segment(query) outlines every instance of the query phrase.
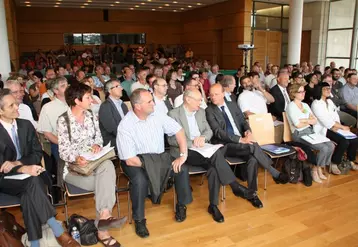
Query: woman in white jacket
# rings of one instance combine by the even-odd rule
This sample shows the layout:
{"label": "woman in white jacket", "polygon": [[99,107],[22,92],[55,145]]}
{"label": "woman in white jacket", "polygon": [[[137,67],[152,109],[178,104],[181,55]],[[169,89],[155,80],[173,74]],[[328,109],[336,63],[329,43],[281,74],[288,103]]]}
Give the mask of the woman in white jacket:
{"label": "woman in white jacket", "polygon": [[358,170],[358,166],[354,162],[356,157],[356,153],[358,148],[358,138],[352,139],[347,139],[337,132],[340,130],[350,131],[350,128],[341,124],[339,116],[337,111],[337,107],[329,97],[330,97],[331,88],[329,84],[325,82],[322,82],[317,85],[315,89],[314,98],[311,108],[318,121],[318,122],[314,127],[314,132],[325,136],[337,144],[335,148],[334,152],[332,156],[332,173],[338,175],[341,173],[337,166],[337,165],[341,163],[343,158],[344,153],[347,151],[347,157],[351,163],[353,170]]}

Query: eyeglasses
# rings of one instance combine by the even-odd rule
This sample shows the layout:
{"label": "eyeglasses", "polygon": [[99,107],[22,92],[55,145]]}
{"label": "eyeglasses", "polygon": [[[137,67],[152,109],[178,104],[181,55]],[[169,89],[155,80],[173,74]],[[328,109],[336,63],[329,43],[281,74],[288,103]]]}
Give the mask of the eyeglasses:
{"label": "eyeglasses", "polygon": [[189,97],[198,102],[201,102],[202,101],[201,97],[200,99],[195,98],[191,96],[189,96]]}
{"label": "eyeglasses", "polygon": [[167,84],[159,85],[158,83],[158,86],[165,87],[165,88],[169,86]]}
{"label": "eyeglasses", "polygon": [[118,88],[122,88],[122,86],[121,85],[117,85],[110,88],[111,89]]}

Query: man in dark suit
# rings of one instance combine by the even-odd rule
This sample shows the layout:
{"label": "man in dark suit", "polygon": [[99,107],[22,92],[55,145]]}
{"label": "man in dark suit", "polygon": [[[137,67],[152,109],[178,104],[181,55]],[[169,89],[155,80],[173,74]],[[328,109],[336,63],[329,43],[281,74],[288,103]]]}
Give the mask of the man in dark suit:
{"label": "man in dark suit", "polygon": [[287,72],[281,72],[281,70],[278,74],[277,81],[277,85],[274,86],[270,91],[271,95],[274,97],[275,101],[269,105],[269,110],[272,115],[279,121],[283,121],[283,118],[282,113],[286,111],[285,110],[290,101],[289,95],[287,91],[287,87],[289,83],[289,76]]}
{"label": "man in dark suit", "polygon": [[[45,186],[41,178],[37,177],[45,170],[39,165],[42,157],[42,149],[33,126],[28,120],[19,119],[18,106],[15,97],[11,95],[11,91],[8,89],[0,90],[0,187],[0,192],[20,198],[20,202],[24,220],[31,246],[40,246],[39,241],[42,237],[42,224],[49,224],[61,246],[81,246],[75,242],[55,219],[56,211],[50,203],[44,190]],[[9,179],[4,179],[5,176],[11,176],[17,174],[26,174],[30,177],[21,180]]]}
{"label": "man in dark suit", "polygon": [[[206,116],[209,124],[214,134],[212,139],[212,143],[218,143],[226,145],[223,151],[225,156],[234,157],[239,157],[245,159],[247,163],[248,177],[248,189],[257,192],[257,165],[260,165],[271,173],[276,183],[287,183],[289,178],[272,167],[272,161],[262,150],[253,138],[250,128],[240,108],[233,102],[228,102],[224,100],[224,90],[220,84],[213,84],[210,89],[210,97],[212,102],[206,110]],[[263,206],[257,195],[251,201],[254,206],[259,208]]]}
{"label": "man in dark suit", "polygon": [[[209,191],[209,198],[210,204],[207,211],[212,215],[213,219],[218,222],[223,222],[224,218],[217,206],[220,187],[220,185],[230,185],[234,194],[241,197],[246,198],[250,197],[249,192],[246,188],[238,183],[235,176],[226,161],[220,149],[208,157],[204,157],[199,151],[204,147],[205,143],[210,141],[213,133],[206,119],[204,110],[200,106],[202,99],[200,91],[196,89],[192,90],[185,90],[183,97],[184,103],[178,107],[169,112],[169,116],[176,120],[182,127],[184,129],[188,148],[188,153],[182,155],[187,156],[186,164],[194,166],[201,166],[208,170],[207,172]],[[168,139],[170,146],[170,152],[173,157],[179,157],[180,155],[178,141],[173,137],[169,137]],[[198,151],[191,150],[192,147],[200,149]]]}
{"label": "man in dark suit", "polygon": [[233,76],[229,75],[225,75],[221,81],[220,82],[220,83],[224,89],[225,100],[231,102],[237,102],[237,98],[235,94],[234,95],[234,90],[236,85],[235,83],[235,79]]}
{"label": "man in dark suit", "polygon": [[109,96],[106,101],[101,104],[99,112],[99,125],[100,129],[103,139],[103,145],[107,145],[110,141],[112,146],[116,146],[117,129],[120,122],[128,112],[128,109],[121,99],[122,95],[123,88],[121,86],[120,82],[116,80],[109,80],[105,85],[105,89]]}

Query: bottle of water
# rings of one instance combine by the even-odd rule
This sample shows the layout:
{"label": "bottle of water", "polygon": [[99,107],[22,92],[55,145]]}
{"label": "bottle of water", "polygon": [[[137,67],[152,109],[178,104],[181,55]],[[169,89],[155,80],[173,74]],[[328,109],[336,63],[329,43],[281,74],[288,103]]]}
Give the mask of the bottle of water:
{"label": "bottle of water", "polygon": [[73,227],[71,233],[72,238],[80,244],[81,244],[80,236],[80,232],[78,231],[76,227]]}

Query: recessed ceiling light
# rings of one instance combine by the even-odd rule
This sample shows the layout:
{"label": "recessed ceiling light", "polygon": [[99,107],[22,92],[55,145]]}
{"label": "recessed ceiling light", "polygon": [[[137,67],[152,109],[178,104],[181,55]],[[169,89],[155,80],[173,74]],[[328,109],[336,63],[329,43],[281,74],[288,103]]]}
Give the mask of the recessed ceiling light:
{"label": "recessed ceiling light", "polygon": [[54,5],[54,7],[60,7],[58,5]]}
{"label": "recessed ceiling light", "polygon": [[88,4],[89,3],[85,3],[83,4],[87,6]]}
{"label": "recessed ceiling light", "polygon": [[26,7],[30,7],[32,6],[28,4],[27,6],[26,4]]}
{"label": "recessed ceiling light", "polygon": [[181,10],[184,10],[184,8],[181,8]]}
{"label": "recessed ceiling light", "polygon": [[174,4],[179,3],[177,1],[173,1]]}
{"label": "recessed ceiling light", "polygon": [[197,3],[197,5],[203,5],[201,3]]}
{"label": "recessed ceiling light", "polygon": [[152,11],[155,11],[157,9],[152,9]]}
{"label": "recessed ceiling light", "polygon": [[177,12],[177,10],[173,10],[173,12]]}
{"label": "recessed ceiling light", "polygon": [[136,9],[137,8],[141,7],[139,5],[135,5]]}
{"label": "recessed ceiling light", "polygon": [[165,6],[171,6],[169,4],[165,4]]}
{"label": "recessed ceiling light", "polygon": [[143,5],[147,4],[143,2],[141,4]]}
{"label": "recessed ceiling light", "polygon": [[91,0],[87,0],[87,2],[91,3],[93,1]]}
{"label": "recessed ceiling light", "polygon": [[30,1],[26,1],[23,3],[27,4],[30,4]]}
{"label": "recessed ceiling light", "polygon": [[130,8],[130,10],[135,10],[132,8]]}
{"label": "recessed ceiling light", "polygon": [[58,5],[62,3],[61,2],[57,2],[54,4]]}
{"label": "recessed ceiling light", "polygon": [[80,8],[85,8],[85,6],[80,6]]}
{"label": "recessed ceiling light", "polygon": [[109,5],[112,7],[114,7],[114,4]]}
{"label": "recessed ceiling light", "polygon": [[163,7],[161,6],[157,7],[161,9]]}
{"label": "recessed ceiling light", "polygon": [[192,8],[192,6],[190,5],[187,6],[190,8]]}
{"label": "recessed ceiling light", "polygon": [[151,2],[151,0],[148,0],[146,1]]}
{"label": "recessed ceiling light", "polygon": [[118,4],[121,2],[117,1],[114,3]]}

